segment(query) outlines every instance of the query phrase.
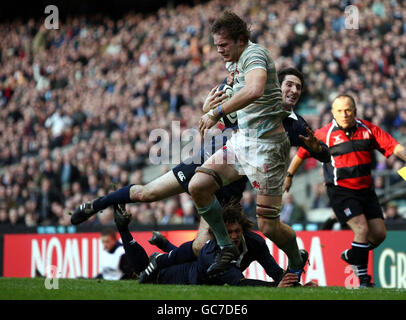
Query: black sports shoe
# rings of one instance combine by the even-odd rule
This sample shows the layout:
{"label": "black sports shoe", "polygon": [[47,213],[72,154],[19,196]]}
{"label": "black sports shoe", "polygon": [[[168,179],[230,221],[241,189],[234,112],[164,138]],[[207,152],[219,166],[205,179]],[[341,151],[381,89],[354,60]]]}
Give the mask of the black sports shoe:
{"label": "black sports shoe", "polygon": [[360,284],[359,283],[359,288],[368,288],[375,287],[375,285],[372,281],[371,283],[371,276],[369,275],[361,275],[363,276],[359,276]]}
{"label": "black sports shoe", "polygon": [[308,253],[306,250],[302,249],[300,249],[299,252],[302,259],[302,263],[298,269],[294,269],[288,268],[285,271],[283,275],[284,275],[287,273],[293,273],[297,275],[298,277],[298,281],[297,285],[300,285],[299,281],[300,283],[301,276],[304,271],[305,266],[309,263],[308,257]]}
{"label": "black sports shoe", "polygon": [[214,262],[208,267],[207,272],[207,273],[209,277],[213,277],[225,271],[229,266],[232,261],[233,260],[237,260],[240,254],[239,250],[238,249],[235,245],[230,245],[232,246],[227,246],[222,249],[220,249],[215,253]]}
{"label": "black sports shoe", "polygon": [[143,271],[141,273],[138,280],[139,283],[152,283],[156,281],[157,276],[160,269],[157,263],[157,258],[163,254],[161,253],[155,252],[151,254],[150,258],[150,262],[146,269]]}
{"label": "black sports shoe", "polygon": [[131,220],[131,214],[127,213],[125,209],[125,205],[119,204],[120,205],[114,204],[116,205],[113,205],[114,216],[114,220],[118,228],[126,228],[130,222]]}
{"label": "black sports shoe", "polygon": [[168,240],[158,231],[152,231],[152,237],[147,241],[151,244],[156,246],[163,251],[167,251],[163,249],[167,246]]}
{"label": "black sports shoe", "polygon": [[353,263],[349,258],[347,254],[350,249],[348,249],[342,252],[340,258],[341,256],[341,259],[350,265],[355,275],[359,274],[358,273],[358,269],[357,266],[353,264]]}
{"label": "black sports shoe", "polygon": [[347,254],[349,250],[349,249],[346,250],[341,253],[341,259],[345,261],[346,262],[351,265],[353,264],[350,260]]}
{"label": "black sports shoe", "polygon": [[93,200],[81,204],[80,206],[76,208],[71,217],[71,222],[73,225],[77,225],[87,220],[93,215],[97,213],[98,212],[93,209],[93,204],[94,200]]}

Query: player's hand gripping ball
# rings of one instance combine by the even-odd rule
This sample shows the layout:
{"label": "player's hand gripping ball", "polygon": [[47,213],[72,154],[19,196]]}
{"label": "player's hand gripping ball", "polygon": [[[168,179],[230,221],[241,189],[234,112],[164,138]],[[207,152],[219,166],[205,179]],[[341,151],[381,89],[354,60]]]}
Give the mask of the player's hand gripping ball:
{"label": "player's hand gripping ball", "polygon": [[[237,125],[237,116],[236,112],[232,112],[232,113],[226,115],[222,117],[221,117],[219,121],[226,127],[231,128]],[[223,83],[217,88],[216,92],[224,90],[226,92],[224,93],[227,97],[221,102],[223,103],[229,100],[233,95],[233,88],[227,84]],[[213,115],[214,109],[211,109],[208,113],[209,115]]]}

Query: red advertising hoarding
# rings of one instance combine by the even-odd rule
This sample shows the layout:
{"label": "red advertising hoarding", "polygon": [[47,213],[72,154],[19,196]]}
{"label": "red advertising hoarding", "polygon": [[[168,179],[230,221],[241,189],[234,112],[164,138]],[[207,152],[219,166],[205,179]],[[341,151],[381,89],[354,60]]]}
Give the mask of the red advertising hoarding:
{"label": "red advertising hoarding", "polygon": [[[80,277],[91,278],[96,276],[99,272],[99,261],[101,246],[99,233],[78,233],[74,234],[4,234],[4,257],[3,276],[8,277],[35,277],[36,271],[43,275],[47,275],[47,266],[54,266],[58,277],[65,278],[73,278]],[[340,259],[341,252],[350,247],[353,235],[350,231],[304,231],[296,233],[299,247],[308,250],[310,264],[302,278],[302,282],[315,281],[322,286],[351,286],[355,278],[349,266]],[[172,231],[162,232],[173,244],[178,245],[195,237],[196,231],[189,230],[187,231]],[[148,255],[155,251],[160,251],[155,247],[149,244],[147,240],[151,237],[151,232],[137,232],[132,235],[145,249]],[[270,280],[260,265],[253,262],[245,272],[246,277],[264,280]],[[271,253],[282,268],[286,268],[286,255],[267,239],[267,243]],[[372,252],[369,261],[369,273],[373,275],[372,264]]]}

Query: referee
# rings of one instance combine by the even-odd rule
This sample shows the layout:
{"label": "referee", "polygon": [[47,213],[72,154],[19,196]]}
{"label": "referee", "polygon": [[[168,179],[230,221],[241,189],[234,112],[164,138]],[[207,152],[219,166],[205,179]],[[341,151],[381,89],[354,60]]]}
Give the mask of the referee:
{"label": "referee", "polygon": [[[371,174],[371,169],[373,150],[379,150],[386,158],[394,154],[402,160],[406,161],[405,149],[389,134],[377,126],[367,121],[356,118],[356,105],[353,96],[341,94],[333,102],[332,107],[333,121],[315,132],[316,137],[328,145],[331,155],[331,162],[323,164],[325,182],[327,187],[327,193],[333,210],[340,223],[346,223],[354,233],[354,237],[351,248],[346,250],[341,254],[341,258],[353,267],[360,280],[360,287],[372,287],[371,277],[367,271],[369,250],[372,250],[385,240],[386,230],[383,218],[383,213],[373,186],[373,182]],[[311,155],[304,149],[300,148],[290,164],[285,182],[288,191],[292,182],[292,177],[303,161]]]}

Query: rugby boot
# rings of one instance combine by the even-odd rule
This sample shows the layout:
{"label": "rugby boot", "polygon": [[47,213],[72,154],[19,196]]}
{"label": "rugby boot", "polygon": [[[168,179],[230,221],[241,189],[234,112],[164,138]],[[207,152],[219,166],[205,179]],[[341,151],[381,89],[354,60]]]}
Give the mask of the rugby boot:
{"label": "rugby boot", "polygon": [[299,252],[302,259],[302,263],[300,267],[297,269],[293,269],[288,267],[284,274],[288,273],[292,273],[296,274],[298,278],[298,283],[295,285],[300,285],[301,276],[304,271],[305,266],[309,263],[308,257],[308,253],[306,250],[302,249],[300,249]]}
{"label": "rugby boot", "polygon": [[141,272],[141,273],[138,280],[139,283],[154,283],[156,280],[160,269],[157,262],[158,257],[162,255],[162,253],[161,253],[156,252],[152,253],[149,260],[149,264],[145,270]]}
{"label": "rugby boot", "polygon": [[213,277],[220,274],[225,271],[226,271],[230,264],[233,260],[238,260],[240,253],[238,249],[235,245],[231,245],[218,250],[215,254],[214,261],[207,269],[207,273],[209,277]]}
{"label": "rugby boot", "polygon": [[368,288],[375,287],[375,285],[372,281],[371,283],[371,276],[366,274],[366,275],[359,276],[360,284],[359,283],[359,288]]}
{"label": "rugby boot", "polygon": [[148,241],[150,244],[154,245],[163,251],[166,251],[164,250],[168,242],[168,240],[158,231],[152,231],[152,236]]}
{"label": "rugby boot", "polygon": [[77,225],[87,220],[93,215],[97,213],[98,212],[94,210],[93,205],[94,200],[92,200],[81,204],[80,206],[75,209],[71,217],[71,222],[73,225]]}
{"label": "rugby boot", "polygon": [[355,275],[358,275],[358,270],[357,266],[353,264],[353,262],[349,259],[348,255],[348,251],[351,249],[347,249],[341,253],[341,259],[350,265]]}

